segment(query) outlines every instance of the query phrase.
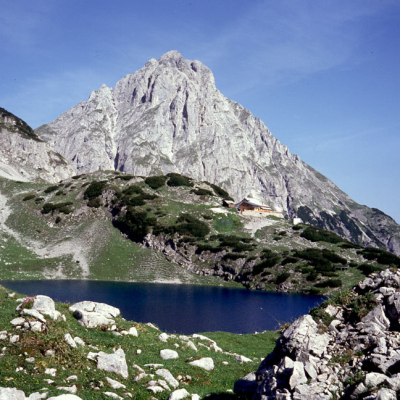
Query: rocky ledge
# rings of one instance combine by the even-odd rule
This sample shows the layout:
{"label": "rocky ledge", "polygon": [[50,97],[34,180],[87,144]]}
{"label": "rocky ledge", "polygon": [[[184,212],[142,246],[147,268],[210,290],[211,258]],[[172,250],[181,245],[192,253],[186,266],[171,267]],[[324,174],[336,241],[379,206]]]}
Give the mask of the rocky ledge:
{"label": "rocky ledge", "polygon": [[353,399],[384,400],[396,399],[400,391],[400,271],[387,270],[369,276],[351,290],[327,301],[318,308],[311,310],[310,315],[302,316],[281,333],[274,350],[262,362],[257,371],[236,382],[235,393],[246,395],[254,400],[303,400]]}

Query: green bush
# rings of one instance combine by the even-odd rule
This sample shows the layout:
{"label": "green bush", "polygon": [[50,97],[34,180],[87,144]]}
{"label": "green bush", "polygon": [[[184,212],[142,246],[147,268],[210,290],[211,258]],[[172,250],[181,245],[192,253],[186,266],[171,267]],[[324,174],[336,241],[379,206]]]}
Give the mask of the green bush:
{"label": "green bush", "polygon": [[275,280],[275,283],[278,285],[284,282],[290,277],[290,273],[288,272],[283,272],[279,274],[278,274]]}
{"label": "green bush", "polygon": [[51,186],[47,187],[44,191],[44,193],[48,194],[57,190],[58,190],[58,186]]}
{"label": "green bush", "polygon": [[316,281],[319,275],[319,273],[315,271],[313,271],[306,276],[306,280],[310,282],[312,282]]}
{"label": "green bush", "polygon": [[42,208],[41,213],[44,214],[49,214],[49,213],[57,210],[60,212],[67,214],[69,214],[72,210],[67,207],[73,204],[72,202],[64,202],[62,203],[56,203],[58,204],[50,203],[45,203]]}
{"label": "green bush", "polygon": [[207,214],[202,214],[202,217],[207,220],[213,220],[213,217]]}
{"label": "green bush", "polygon": [[148,186],[154,190],[155,190],[161,187],[165,186],[165,181],[166,183],[167,177],[165,176],[150,176],[152,177],[147,177],[145,180],[145,182]]}
{"label": "green bush", "polygon": [[297,231],[301,230],[305,227],[303,225],[297,224],[298,225],[293,225],[292,228],[292,230]]}
{"label": "green bush", "polygon": [[72,212],[72,209],[67,206],[61,206],[63,207],[59,207],[58,210],[61,213],[68,214]]}
{"label": "green bush", "polygon": [[84,193],[84,199],[91,200],[101,195],[107,183],[107,181],[92,181]]}
{"label": "green bush", "polygon": [[382,268],[378,266],[370,264],[365,263],[357,266],[357,270],[358,269],[366,276],[372,273],[378,272],[382,270]]}
{"label": "green bush", "polygon": [[117,220],[117,226],[122,230],[127,233],[129,237],[133,240],[138,241],[142,241],[143,239],[150,231],[151,226],[154,226],[155,222],[153,218],[149,218],[147,213],[143,210],[138,211],[133,207],[129,207],[124,215],[120,216]]}
{"label": "green bush", "polygon": [[222,259],[225,260],[235,260],[243,258],[246,258],[246,255],[244,254],[228,253],[224,255]]}
{"label": "green bush", "polygon": [[177,173],[169,173],[168,175],[167,173],[168,180],[167,185],[171,187],[178,187],[180,186],[193,187],[193,183],[192,183],[190,178],[179,174]]}
{"label": "green bush", "polygon": [[197,195],[200,196],[214,196],[214,193],[208,190],[202,188],[199,188],[197,189],[192,190],[189,192]]}
{"label": "green bush", "polygon": [[207,244],[197,244],[196,254],[200,254],[205,251],[208,251],[212,253],[217,253],[223,250],[218,246],[214,246]]}
{"label": "green bush", "polygon": [[290,263],[295,263],[299,261],[300,260],[296,257],[288,256],[281,262],[281,265],[286,265]]}
{"label": "green bush", "polygon": [[122,190],[122,193],[129,196],[135,194],[143,194],[145,193],[139,185],[131,185]]}
{"label": "green bush", "polygon": [[313,242],[317,242],[322,241],[330,243],[340,243],[344,241],[341,237],[332,232],[327,231],[322,229],[310,226],[309,226],[299,235],[302,237]]}
{"label": "green bush", "polygon": [[120,175],[114,178],[117,179],[122,179],[120,180],[128,181],[136,177],[133,175]]}
{"label": "green bush", "polygon": [[296,257],[306,260],[310,262],[310,264],[314,266],[316,270],[321,271],[333,271],[334,269],[331,262],[327,257],[331,257],[331,252],[318,249],[309,248],[309,249],[295,251],[293,255]]}
{"label": "green bush", "polygon": [[233,201],[233,198],[230,197],[229,193],[220,187],[214,184],[208,183],[209,185],[214,191],[216,195],[224,199],[225,200],[229,200]]}
{"label": "green bush", "polygon": [[38,197],[35,199],[35,203],[37,204],[45,200],[43,197]]}
{"label": "green bush", "polygon": [[185,213],[180,216],[177,220],[175,226],[173,227],[174,231],[182,235],[188,235],[196,237],[201,238],[205,237],[210,231],[208,225],[194,217],[190,214]]}
{"label": "green bush", "polygon": [[87,206],[93,208],[99,208],[102,204],[100,198],[97,197],[97,198],[92,199],[88,201]]}
{"label": "green bush", "polygon": [[400,267],[400,258],[393,254],[384,250],[379,249],[375,248],[366,248],[364,249],[356,252],[361,255],[366,259],[369,260],[375,260],[379,263],[385,265],[392,265],[392,264],[398,267]]}
{"label": "green bush", "polygon": [[32,194],[25,196],[23,199],[23,201],[27,201],[35,198],[36,196],[33,194]]}
{"label": "green bush", "polygon": [[311,295],[319,295],[321,294],[321,290],[317,288],[313,287],[312,287],[308,290],[308,294]]}
{"label": "green bush", "polygon": [[328,288],[326,287],[333,288],[337,288],[342,286],[342,281],[339,279],[330,279],[323,281],[316,284],[313,286],[320,288]]}
{"label": "green bush", "polygon": [[61,222],[62,220],[60,216],[57,216],[55,220],[56,225],[57,224]]}

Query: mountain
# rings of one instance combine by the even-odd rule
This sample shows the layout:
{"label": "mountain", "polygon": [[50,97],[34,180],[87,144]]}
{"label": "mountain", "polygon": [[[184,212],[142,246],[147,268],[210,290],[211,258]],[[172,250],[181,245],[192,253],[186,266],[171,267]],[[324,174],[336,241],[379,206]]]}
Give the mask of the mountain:
{"label": "mountain", "polygon": [[11,113],[0,107],[0,176],[10,179],[21,181],[40,181],[56,182],[74,175],[74,171],[66,160],[59,154],[54,151],[49,144],[40,139],[29,125]]}
{"label": "mountain", "polygon": [[59,116],[56,120],[37,129],[36,134],[48,142],[69,161],[79,174],[99,170],[116,170],[146,176],[177,172],[201,181],[208,181],[220,185],[239,201],[250,192],[257,193],[260,199],[291,218],[300,217],[304,222],[336,232],[341,236],[356,243],[385,248],[400,255],[400,226],[391,218],[380,211],[357,204],[328,179],[309,166],[276,139],[262,122],[239,104],[228,99],[216,88],[211,70],[198,61],[185,60],[177,51],[170,51],[157,60],[151,58],[142,69],[121,79],[112,90],[103,84],[98,91],[92,92],[87,102],[82,102]]}

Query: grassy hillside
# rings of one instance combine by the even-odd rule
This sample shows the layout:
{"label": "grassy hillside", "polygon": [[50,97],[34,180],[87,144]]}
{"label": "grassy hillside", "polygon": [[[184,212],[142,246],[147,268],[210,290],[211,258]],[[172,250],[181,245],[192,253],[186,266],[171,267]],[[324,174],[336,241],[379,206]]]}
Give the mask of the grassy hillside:
{"label": "grassy hillside", "polygon": [[[26,397],[35,392],[48,392],[49,397],[68,393],[61,387],[77,387],[77,395],[84,400],[106,398],[103,392],[111,392],[127,399],[126,393],[130,393],[136,399],[167,399],[172,390],[154,394],[146,388],[151,380],[163,379],[159,376],[148,375],[139,380],[140,368],[147,374],[154,374],[158,368],[168,369],[175,378],[179,380],[179,388],[185,388],[189,393],[213,399],[220,398],[232,390],[235,381],[257,368],[261,359],[272,350],[278,336],[278,332],[269,332],[247,335],[237,335],[219,332],[204,335],[216,341],[221,351],[210,348],[210,341],[200,338],[170,335],[166,343],[160,341],[158,337],[161,333],[155,326],[127,321],[120,317],[116,318],[114,332],[103,328],[88,329],[79,325],[68,308],[68,304],[58,303],[55,308],[65,316],[65,320],[54,321],[47,317],[46,332],[23,331],[9,322],[20,315],[15,311],[20,295],[9,296],[10,292],[0,285],[0,326],[2,349],[0,360],[0,387],[10,387],[24,390]],[[103,352],[111,354],[120,347],[124,350],[128,367],[129,377],[125,379],[116,373],[105,372],[97,368],[95,362],[87,358],[89,352]],[[189,365],[190,361],[210,356],[214,362],[215,370],[209,371]],[[66,343],[64,336],[68,333],[83,340],[87,346],[72,348]],[[162,360],[159,352],[163,349],[172,349],[178,352],[179,358],[174,360]],[[108,377],[126,385],[125,389],[112,389],[106,378]],[[136,328],[138,336],[114,334],[132,327]],[[251,361],[242,363],[235,361],[235,353],[248,357]],[[56,368],[56,376],[45,374],[46,369]],[[197,351],[185,345],[189,339],[196,345]],[[9,339],[17,334],[19,339],[11,344]],[[55,351],[53,356],[45,355],[48,350]],[[76,374],[77,380],[66,379]],[[148,364],[163,364],[155,368]]]}
{"label": "grassy hillside", "polygon": [[[287,220],[274,217],[240,215],[235,209],[223,208],[222,201],[230,195],[220,188],[207,182],[197,182],[177,174],[147,178],[106,171],[73,177],[56,185],[48,185],[0,180],[0,191],[4,209],[0,233],[0,279],[69,278],[134,281],[166,281],[205,284],[220,284],[268,290],[295,291],[316,294],[326,294],[341,288],[351,287],[368,273],[392,266],[400,266],[400,259],[392,254],[376,249],[365,249],[344,240],[332,233],[306,225],[293,225]],[[350,266],[346,271],[339,270],[344,266]]]}

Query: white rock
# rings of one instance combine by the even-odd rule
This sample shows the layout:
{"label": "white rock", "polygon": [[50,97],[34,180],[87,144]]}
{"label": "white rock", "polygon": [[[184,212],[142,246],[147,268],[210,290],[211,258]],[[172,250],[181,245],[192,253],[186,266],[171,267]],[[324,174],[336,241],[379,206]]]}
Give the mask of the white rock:
{"label": "white rock", "polygon": [[185,390],[187,389],[178,389],[171,393],[169,397],[168,396],[168,400],[180,400],[185,398],[191,395]]}
{"label": "white rock", "polygon": [[194,366],[210,371],[214,369],[214,363],[212,358],[201,358],[201,359],[193,361],[189,363],[190,365]]}
{"label": "white rock", "polygon": [[26,315],[31,316],[35,318],[39,321],[43,323],[46,323],[46,319],[44,317],[38,310],[32,309],[24,309],[21,311],[21,315]]}
{"label": "white rock", "polygon": [[85,343],[82,339],[78,337],[74,337],[73,339],[76,344],[77,345],[83,347],[85,347]]}
{"label": "white rock", "polygon": [[57,369],[55,368],[46,368],[44,373],[52,376],[55,377],[57,373]]}
{"label": "white rock", "polygon": [[168,340],[169,335],[166,333],[161,333],[158,337],[159,340],[163,342],[167,342]]}
{"label": "white rock", "polygon": [[114,399],[123,400],[123,397],[120,396],[112,392],[103,392],[104,394],[105,395],[109,397]]}
{"label": "white rock", "polygon": [[254,361],[242,355],[240,355],[235,358],[235,361],[241,363],[246,363]]}
{"label": "white rock", "polygon": [[148,390],[153,392],[154,393],[160,393],[164,391],[165,389],[160,386],[156,385],[152,386],[148,386],[147,389]]}
{"label": "white rock", "polygon": [[18,335],[12,335],[10,338],[10,343],[16,343],[20,340],[20,336]]}
{"label": "white rock", "polygon": [[176,351],[168,349],[164,349],[160,351],[160,355],[163,360],[165,360],[178,359],[179,357],[178,353]]}
{"label": "white rock", "polygon": [[76,385],[73,385],[69,387],[62,387],[58,386],[57,389],[61,390],[66,391],[73,394],[77,393],[77,389]]}
{"label": "white rock", "polygon": [[63,394],[58,396],[52,397],[46,400],[82,400],[81,398],[76,395],[72,394]]}
{"label": "white rock", "polygon": [[78,376],[76,375],[72,375],[68,377],[65,379],[68,381],[74,380],[78,380]]}
{"label": "white rock", "polygon": [[170,385],[175,389],[178,387],[179,387],[179,383],[173,376],[169,370],[165,369],[158,369],[156,372],[156,374],[164,378],[166,382]]}
{"label": "white rock", "polygon": [[110,386],[114,389],[118,389],[122,388],[126,389],[126,386],[123,384],[119,382],[108,377],[106,377],[106,379]]}
{"label": "white rock", "polygon": [[42,295],[37,295],[34,300],[32,308],[33,310],[37,310],[39,312],[43,315],[49,316],[50,318],[54,320],[58,320],[62,314],[55,309],[55,304],[54,302],[50,297]]}
{"label": "white rock", "polygon": [[109,354],[102,352],[99,353],[97,359],[97,368],[109,372],[114,372],[120,375],[125,378],[128,378],[129,374],[128,373],[128,368],[126,363],[125,352],[121,349],[119,349],[112,354]]}
{"label": "white rock", "polygon": [[10,323],[14,326],[21,325],[26,321],[25,318],[19,317],[17,317],[10,321]]}
{"label": "white rock", "polygon": [[24,392],[15,388],[6,388],[0,387],[0,400],[26,400],[26,398]]}
{"label": "white rock", "polygon": [[25,361],[25,362],[30,363],[34,363],[35,362],[35,358],[33,357],[28,357],[30,358],[26,358]]}
{"label": "white rock", "polygon": [[67,344],[73,348],[76,348],[77,346],[77,345],[70,334],[68,333],[64,335],[64,339]]}
{"label": "white rock", "polygon": [[94,312],[102,315],[107,318],[114,318],[120,315],[120,310],[117,308],[103,303],[99,303],[90,301],[83,301],[74,304],[68,308],[70,311],[74,312],[77,310],[83,312]]}

